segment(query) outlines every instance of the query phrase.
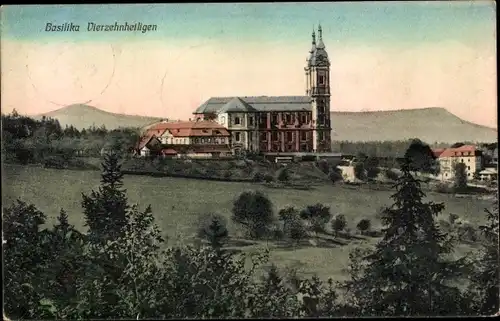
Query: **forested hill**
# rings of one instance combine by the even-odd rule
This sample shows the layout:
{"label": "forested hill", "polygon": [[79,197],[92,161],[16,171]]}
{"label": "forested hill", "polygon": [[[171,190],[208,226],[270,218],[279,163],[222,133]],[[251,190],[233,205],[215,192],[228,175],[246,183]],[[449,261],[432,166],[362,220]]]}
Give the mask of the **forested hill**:
{"label": "forested hill", "polygon": [[57,119],[63,128],[67,125],[73,125],[76,129],[80,130],[84,128],[88,128],[93,126],[100,127],[103,125],[109,130],[116,129],[122,127],[142,127],[160,120],[160,118],[156,117],[129,115],[107,112],[92,106],[80,104],[75,104],[56,110],[50,112],[32,116],[33,118],[37,119],[45,116],[49,118]]}

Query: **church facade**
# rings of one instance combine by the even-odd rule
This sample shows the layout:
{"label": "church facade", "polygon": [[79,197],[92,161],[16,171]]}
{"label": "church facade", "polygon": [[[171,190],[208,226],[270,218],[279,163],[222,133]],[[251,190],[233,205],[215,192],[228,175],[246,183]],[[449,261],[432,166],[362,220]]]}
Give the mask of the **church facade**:
{"label": "church facade", "polygon": [[237,153],[241,151],[260,152],[268,154],[291,153],[326,153],[331,152],[330,86],[330,62],[323,42],[321,25],[318,29],[318,42],[314,30],[312,34],[312,46],[304,69],[306,78],[306,94],[302,96],[261,96],[217,97],[211,98],[196,109],[193,113],[196,119],[214,120],[228,129],[230,136],[230,145],[233,152]]}

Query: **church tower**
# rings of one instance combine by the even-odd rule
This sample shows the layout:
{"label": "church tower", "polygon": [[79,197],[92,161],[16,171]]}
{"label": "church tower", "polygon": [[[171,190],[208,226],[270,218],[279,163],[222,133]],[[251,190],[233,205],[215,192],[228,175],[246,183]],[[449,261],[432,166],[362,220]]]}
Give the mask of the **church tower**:
{"label": "church tower", "polygon": [[312,98],[312,128],[313,152],[331,152],[331,132],[330,109],[330,64],[322,37],[322,30],[321,25],[318,28],[318,41],[316,44],[316,37],[314,29],[312,35],[312,46],[305,70],[306,76],[306,94]]}

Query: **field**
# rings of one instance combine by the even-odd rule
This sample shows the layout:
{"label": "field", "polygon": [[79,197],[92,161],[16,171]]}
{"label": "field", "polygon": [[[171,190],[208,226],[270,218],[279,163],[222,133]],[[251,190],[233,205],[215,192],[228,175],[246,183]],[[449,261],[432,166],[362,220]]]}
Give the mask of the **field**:
{"label": "field", "polygon": [[[276,211],[288,205],[300,208],[318,203],[330,206],[333,215],[344,214],[347,218],[349,227],[353,229],[360,219],[369,218],[375,226],[379,223],[375,217],[377,210],[382,206],[391,204],[390,196],[393,191],[378,191],[365,188],[355,190],[339,185],[315,186],[314,190],[286,190],[266,188],[265,186],[251,183],[220,182],[174,178],[155,178],[144,176],[128,176],[124,179],[130,203],[138,203],[142,209],[151,203],[157,223],[169,240],[169,244],[192,241],[195,231],[198,217],[203,214],[214,212],[230,217],[232,202],[243,190],[261,190],[267,194],[274,204]],[[65,209],[70,217],[70,222],[80,229],[84,230],[84,220],[81,204],[81,193],[88,193],[99,186],[100,174],[96,171],[79,171],[47,169],[14,165],[4,165],[2,179],[2,199],[3,207],[9,206],[17,198],[35,205],[49,217],[48,225],[53,223],[61,208]],[[347,267],[349,251],[355,247],[374,244],[375,239],[348,240],[346,245],[340,245],[333,242],[328,246],[302,246],[295,249],[278,247],[271,250],[271,261],[282,267],[298,268],[303,275],[316,273],[323,278],[332,277],[338,281],[346,277],[344,269]],[[454,213],[474,224],[478,224],[484,221],[484,208],[490,206],[490,201],[460,198],[442,194],[428,193],[428,199],[438,202],[444,202],[446,207],[442,219],[447,219],[448,213]],[[250,249],[267,246],[266,241],[244,247]],[[230,222],[230,234],[235,235],[238,229]],[[459,247],[457,255],[461,255],[471,247]],[[270,248],[275,247],[269,243]]]}

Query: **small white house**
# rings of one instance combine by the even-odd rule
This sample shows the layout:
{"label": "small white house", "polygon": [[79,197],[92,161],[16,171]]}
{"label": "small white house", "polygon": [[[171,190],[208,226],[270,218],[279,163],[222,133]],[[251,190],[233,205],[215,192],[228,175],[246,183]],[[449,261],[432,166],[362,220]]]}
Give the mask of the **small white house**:
{"label": "small white house", "polygon": [[481,181],[485,181],[494,180],[498,174],[498,172],[496,168],[485,168],[485,169],[479,172],[480,179]]}
{"label": "small white house", "polygon": [[161,145],[161,143],[159,139],[154,135],[148,137],[146,137],[140,142],[137,149],[139,153],[140,156],[149,156],[151,155],[153,151],[157,151]]}

